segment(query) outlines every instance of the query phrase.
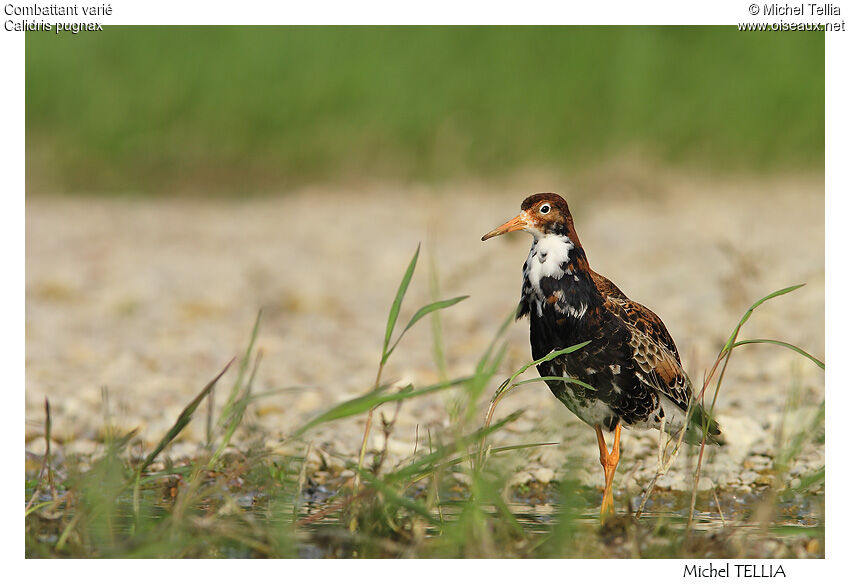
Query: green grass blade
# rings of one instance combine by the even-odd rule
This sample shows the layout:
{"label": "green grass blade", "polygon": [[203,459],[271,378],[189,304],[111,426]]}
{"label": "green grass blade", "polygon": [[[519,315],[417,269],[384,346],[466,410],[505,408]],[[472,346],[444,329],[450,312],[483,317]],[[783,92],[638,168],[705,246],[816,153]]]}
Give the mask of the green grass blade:
{"label": "green grass blade", "polygon": [[392,487],[365,469],[359,468],[355,466],[351,469],[358,473],[367,484],[382,494],[388,501],[415,513],[421,516],[430,523],[437,526],[442,523],[430,513],[427,508],[413,500],[401,495]]}
{"label": "green grass blade", "polygon": [[734,348],[742,345],[751,344],[772,344],[784,347],[790,349],[807,358],[817,365],[821,369],[825,370],[825,364],[821,361],[804,350],[792,344],[781,341],[769,339],[752,339],[750,340],[737,341],[731,346]]}
{"label": "green grass blade", "polygon": [[794,435],[787,444],[775,457],[774,464],[776,468],[787,470],[791,462],[796,460],[802,450],[808,441],[817,433],[823,431],[825,416],[825,400],[822,400],[819,405],[813,417],[807,424],[805,429]]}
{"label": "green grass blade", "polygon": [[413,275],[420,251],[421,244],[417,246],[416,251],[409,264],[400,284],[392,304],[388,318],[382,353],[382,363],[386,363],[387,351],[394,328],[397,321],[402,302]]}
{"label": "green grass blade", "polygon": [[[476,450],[465,455],[456,457],[436,465],[431,469],[415,477],[411,482],[416,482],[428,476],[438,469],[436,467],[451,467],[463,463],[468,460],[477,457],[481,454],[480,450]],[[501,453],[544,446],[555,446],[560,444],[555,442],[546,442],[544,443],[531,443],[498,447],[489,449],[488,455],[492,456]]]}
{"label": "green grass blade", "polygon": [[29,516],[33,512],[52,504],[55,504],[55,501],[51,499],[34,505],[31,507],[25,510],[25,517]]}
{"label": "green grass blade", "polygon": [[259,392],[252,392],[249,399],[252,402],[258,401],[265,398],[283,394],[299,392],[306,390],[315,389],[315,386],[305,386],[301,385],[299,386],[290,386],[271,389]]}
{"label": "green grass blade", "polygon": [[251,393],[254,382],[263,354],[261,349],[257,354],[252,371],[247,384],[241,396],[234,402],[231,415],[221,442],[207,464],[207,468],[212,468],[219,458],[225,449],[230,443],[235,432],[242,420],[247,407],[251,402]]}
{"label": "green grass blade", "polygon": [[817,526],[813,527],[797,525],[771,525],[769,528],[770,533],[781,536],[790,537],[804,537],[815,538],[824,535],[824,526]]}
{"label": "green grass blade", "polygon": [[201,402],[215,386],[219,380],[229,368],[235,359],[234,358],[223,368],[183,410],[174,424],[136,471],[137,476],[141,474],[155,459],[158,454],[180,433],[191,420],[193,414]]}
{"label": "green grass blade", "polygon": [[[469,419],[475,414],[475,405],[483,392],[489,385],[492,378],[496,373],[507,351],[507,344],[503,342],[499,345],[499,341],[505,333],[507,329],[515,319],[513,311],[505,317],[496,333],[477,363],[473,377],[466,385],[467,400],[464,418]],[[496,351],[495,356],[492,354]]]}
{"label": "green grass blade", "polygon": [[[491,398],[485,420],[485,427],[489,426],[498,403],[519,384],[514,383],[517,377],[531,367],[550,360],[562,355],[570,353],[580,349],[587,345],[591,341],[586,341],[563,349],[552,351],[542,358],[529,362],[516,371],[513,375],[502,383]],[[560,378],[563,380],[569,380],[574,383],[579,380],[571,380],[571,378]],[[484,444],[483,440],[479,449],[484,452]],[[478,462],[483,462],[483,458]],[[592,386],[590,389],[595,390]]]}
{"label": "green grass blade", "polygon": [[[448,370],[445,352],[445,347],[441,317],[440,312],[431,312],[432,350],[434,361],[438,371],[440,382],[448,379]],[[432,246],[429,256],[429,280],[430,296],[432,301],[436,301],[440,296],[439,274],[437,268],[434,250]]]}
{"label": "green grass blade", "polygon": [[454,298],[433,302],[420,308],[414,315],[401,333],[402,335],[408,330],[417,322],[422,318],[434,311],[444,309],[454,305],[468,298],[469,298],[468,294],[463,296],[455,297]]}
{"label": "green grass blade", "polygon": [[561,444],[557,442],[541,442],[539,443],[529,443],[514,445],[493,448],[490,450],[491,454],[496,454],[510,451],[546,446],[555,446]]}
{"label": "green grass blade", "polygon": [[386,361],[395,349],[401,339],[408,330],[417,322],[425,316],[431,313],[455,305],[470,296],[461,296],[453,298],[434,302],[420,308],[414,315],[402,331],[396,340],[389,349],[385,351],[383,358],[384,362]]}
{"label": "green grass blade", "polygon": [[505,523],[514,537],[522,537],[524,530],[522,526],[503,498],[503,491],[492,482],[487,480],[479,480],[477,486],[481,496],[482,501],[486,501],[493,505],[503,523]]}
{"label": "green grass blade", "polygon": [[293,436],[299,436],[308,430],[320,424],[339,419],[361,414],[375,407],[384,403],[408,399],[446,389],[463,383],[469,380],[469,376],[439,383],[416,390],[402,391],[391,394],[382,394],[384,387],[365,395],[346,401],[334,407],[310,421],[295,432]]}
{"label": "green grass blade", "polygon": [[519,418],[524,410],[518,410],[492,425],[480,428],[443,446],[439,446],[427,455],[417,459],[406,466],[393,471],[385,476],[385,481],[390,482],[400,480],[419,480],[434,472],[436,468],[454,464],[454,459],[444,460],[449,456],[465,446],[482,440],[507,424]]}
{"label": "green grass blade", "polygon": [[[473,377],[466,385],[467,403],[465,418],[469,419],[475,414],[475,405],[497,371],[507,351],[507,345],[503,342],[500,347],[498,343],[510,325],[515,320],[513,311],[505,317],[496,333],[477,363]],[[495,356],[492,354],[496,351]]]}
{"label": "green grass blade", "polygon": [[501,363],[507,351],[507,344],[503,343],[489,362],[482,360],[476,370],[469,382],[465,384],[466,396],[466,405],[464,417],[468,420],[477,412],[477,404],[481,395],[490,384],[492,379],[496,374]]}
{"label": "green grass blade", "polygon": [[491,360],[491,356],[497,345],[498,340],[503,336],[509,326],[514,320],[514,312],[512,311],[502,322],[496,334],[479,360],[476,365],[476,373],[482,372],[487,368],[488,364]]}
{"label": "green grass blade", "polygon": [[742,326],[748,321],[755,309],[768,300],[781,296],[796,290],[804,286],[806,284],[798,284],[775,291],[755,302],[745,313],[733,331],[724,347],[723,351],[731,350],[734,341]]}
{"label": "green grass blade", "polygon": [[231,389],[227,400],[223,406],[218,419],[218,425],[221,426],[230,418],[232,407],[243,385],[245,375],[249,367],[253,350],[258,335],[262,312],[260,309],[257,314],[248,345],[242,357],[236,379]]}
{"label": "green grass blade", "polygon": [[587,383],[571,377],[551,376],[543,376],[517,382],[513,383],[513,387],[540,381],[547,381],[551,380],[556,381],[562,381],[571,384],[579,385],[593,391],[597,390]]}
{"label": "green grass blade", "polygon": [[500,387],[491,399],[491,403],[497,400],[503,393],[508,392],[515,387],[514,380],[531,367],[548,361],[565,354],[571,353],[582,348],[591,342],[586,341],[563,349],[553,351],[541,358],[530,362],[526,364],[519,369],[504,383]]}
{"label": "green grass blade", "polygon": [[822,465],[816,470],[811,473],[800,477],[800,485],[791,489],[793,491],[798,493],[803,492],[816,485],[824,483],[825,479],[825,466]]}

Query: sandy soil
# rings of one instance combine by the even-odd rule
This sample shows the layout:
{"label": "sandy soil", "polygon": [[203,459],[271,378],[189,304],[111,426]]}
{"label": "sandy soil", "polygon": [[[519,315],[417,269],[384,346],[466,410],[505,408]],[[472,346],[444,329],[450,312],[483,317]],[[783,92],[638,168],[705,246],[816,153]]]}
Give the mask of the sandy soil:
{"label": "sandy soil", "polygon": [[[54,411],[54,432],[65,449],[91,453],[104,419],[101,388],[108,388],[114,422],[125,430],[138,426],[145,442],[157,442],[189,400],[221,366],[245,347],[257,309],[265,308],[259,343],[265,354],[257,382],[258,389],[307,386],[257,403],[250,420],[269,431],[269,446],[327,406],[365,392],[374,379],[387,312],[398,281],[418,242],[427,244],[402,312],[402,322],[429,298],[426,248],[433,245],[444,297],[467,294],[471,297],[443,314],[450,374],[467,374],[518,299],[521,267],[531,239],[519,233],[482,243],[479,236],[515,214],[525,193],[560,189],[568,199],[591,265],[662,317],[676,340],[692,379],[699,380],[749,303],[775,289],[805,281],[807,287],[764,305],[744,328],[743,338],[777,338],[800,345],[821,358],[824,353],[824,203],[822,181],[803,178],[725,180],[668,176],[613,175],[582,180],[568,189],[542,180],[497,188],[463,185],[425,189],[314,190],[263,199],[219,200],[28,198],[26,216],[26,449],[42,452],[42,402],[49,396]],[[781,348],[749,346],[733,357],[718,404],[719,417],[730,446],[710,450],[703,486],[717,485],[747,491],[760,483],[775,451],[784,408],[793,387],[802,400],[785,425],[786,435],[810,419],[824,395],[824,373],[799,356]],[[594,434],[554,399],[543,384],[531,384],[503,401],[499,413],[528,408],[522,417],[494,438],[499,445],[552,440],[561,444],[532,450],[517,468],[516,480],[558,478],[568,457],[578,457],[581,481],[594,486],[602,483]],[[447,424],[447,397],[429,396],[403,406],[387,450],[395,460],[411,454],[416,437]],[[427,319],[409,333],[389,362],[385,378],[425,385],[436,380]],[[619,484],[634,488],[645,485],[655,468],[657,432],[625,431]],[[317,448],[352,453],[359,447],[363,418],[318,429],[310,435]],[[527,321],[519,321],[508,332],[509,352],[499,380],[529,359]],[[204,436],[203,419],[192,422],[170,454],[192,453]],[[823,465],[823,445],[809,445],[793,467],[794,477]],[[689,488],[688,455],[659,484],[676,489]],[[381,449],[384,438],[376,431],[371,446]]]}

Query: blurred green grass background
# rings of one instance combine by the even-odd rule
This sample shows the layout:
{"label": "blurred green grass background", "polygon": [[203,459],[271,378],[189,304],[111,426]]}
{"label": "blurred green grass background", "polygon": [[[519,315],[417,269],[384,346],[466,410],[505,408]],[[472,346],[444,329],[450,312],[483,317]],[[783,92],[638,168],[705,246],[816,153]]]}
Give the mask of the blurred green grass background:
{"label": "blurred green grass background", "polygon": [[824,35],[743,33],[732,27],[108,27],[101,33],[72,35],[26,34],[26,109],[27,193],[197,193],[240,194],[283,191],[313,182],[340,184],[353,181],[434,181],[472,177],[495,177],[527,169],[575,170],[624,154],[718,172],[810,171],[822,168],[824,157]]}

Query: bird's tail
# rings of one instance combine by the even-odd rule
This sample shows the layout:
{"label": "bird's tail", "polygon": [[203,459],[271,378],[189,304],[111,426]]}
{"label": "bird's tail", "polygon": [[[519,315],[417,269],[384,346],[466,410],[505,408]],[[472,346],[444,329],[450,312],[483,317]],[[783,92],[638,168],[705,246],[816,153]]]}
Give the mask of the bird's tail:
{"label": "bird's tail", "polygon": [[722,433],[719,425],[716,419],[712,418],[706,410],[701,404],[695,402],[691,408],[690,421],[688,429],[685,435],[685,442],[692,444],[700,444],[704,435],[706,435],[706,442],[709,444],[722,445],[726,444],[726,440]]}

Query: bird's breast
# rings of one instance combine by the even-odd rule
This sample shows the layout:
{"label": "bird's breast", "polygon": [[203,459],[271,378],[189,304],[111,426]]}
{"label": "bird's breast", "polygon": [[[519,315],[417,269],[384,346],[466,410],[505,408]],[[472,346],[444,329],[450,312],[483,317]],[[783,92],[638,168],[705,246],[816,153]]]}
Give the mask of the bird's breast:
{"label": "bird's breast", "polygon": [[573,272],[569,266],[570,258],[570,253],[574,248],[573,243],[565,235],[548,235],[535,241],[531,248],[523,270],[523,274],[533,288],[540,291],[544,278],[559,280],[566,276],[572,276],[578,279],[576,275],[568,272]]}

